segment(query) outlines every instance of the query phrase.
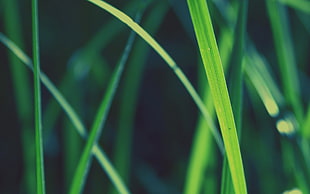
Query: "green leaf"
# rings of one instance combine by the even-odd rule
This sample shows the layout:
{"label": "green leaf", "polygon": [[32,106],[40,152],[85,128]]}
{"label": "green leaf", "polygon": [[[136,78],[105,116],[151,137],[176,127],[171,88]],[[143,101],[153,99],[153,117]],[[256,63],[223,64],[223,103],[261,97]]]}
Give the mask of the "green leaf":
{"label": "green leaf", "polygon": [[215,38],[210,16],[206,1],[202,0],[187,0],[192,20],[202,59],[204,64],[214,103],[222,134],[229,166],[232,177],[235,193],[242,194],[247,193],[246,185],[238,138],[234,118],[226,84],[225,78],[221,61]]}

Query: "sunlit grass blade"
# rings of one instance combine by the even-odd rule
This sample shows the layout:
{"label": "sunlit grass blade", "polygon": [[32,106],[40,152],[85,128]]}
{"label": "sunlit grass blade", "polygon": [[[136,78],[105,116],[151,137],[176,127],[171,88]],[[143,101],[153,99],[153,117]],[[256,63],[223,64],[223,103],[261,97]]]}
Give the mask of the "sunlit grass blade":
{"label": "sunlit grass blade", "polygon": [[34,107],[35,129],[35,136],[36,158],[36,168],[37,194],[45,194],[45,188],[44,165],[43,151],[42,128],[41,102],[40,73],[40,68],[39,45],[39,40],[38,17],[38,4],[37,0],[32,0],[32,26],[33,58],[34,66],[33,70],[34,74]]}
{"label": "sunlit grass blade", "polygon": [[89,1],[107,11],[116,17],[121,21],[127,25],[133,30],[142,38],[161,56],[174,72],[180,80],[181,82],[189,93],[201,112],[204,117],[207,121],[209,125],[216,142],[218,145],[222,153],[224,151],[222,140],[211,118],[209,113],[205,107],[201,99],[194,88],[180,68],[179,68],[174,60],[170,56],[152,37],[140,26],[136,23],[128,16],[119,10],[115,8],[107,3],[103,1],[97,0],[89,0]]}
{"label": "sunlit grass blade", "polygon": [[286,5],[296,9],[297,10],[303,11],[304,12],[308,14],[310,14],[310,1],[306,0],[280,0],[278,1]]}
{"label": "sunlit grass blade", "polygon": [[295,60],[294,52],[291,38],[288,23],[285,7],[279,4],[279,2],[271,0],[266,0],[273,36],[275,48],[277,55],[281,78],[283,86],[284,95],[289,105],[293,110],[299,123],[302,123],[303,114],[303,110],[299,96],[300,96],[300,88],[298,76],[297,66]]}
{"label": "sunlit grass blade", "polygon": [[[242,110],[243,104],[242,105],[243,98],[243,63],[244,49],[244,45],[246,34],[246,26],[247,10],[248,0],[239,1],[239,7],[237,21],[235,28],[234,35],[234,39],[232,51],[230,58],[229,65],[230,70],[229,88],[234,116],[235,121],[237,129],[237,134],[240,141],[241,137]],[[226,156],[224,160],[222,172],[221,191],[222,194],[233,193],[233,185],[228,163]]]}
{"label": "sunlit grass blade", "polygon": [[[119,118],[117,126],[117,133],[115,143],[113,162],[115,167],[125,182],[130,183],[130,176],[131,172],[130,169],[132,158],[132,144],[134,132],[134,123],[136,114],[136,109],[138,102],[139,89],[142,83],[142,78],[144,70],[144,66],[149,52],[150,52],[150,48],[143,39],[138,39],[134,45],[130,59],[129,59],[126,71],[124,73],[123,84],[121,92],[121,98],[119,104]],[[168,9],[168,3],[164,1],[160,1],[151,9],[148,15],[144,17],[144,21],[141,25],[146,29],[152,34],[155,34],[159,27],[162,23]],[[109,193],[115,193],[116,191],[113,187]]]}
{"label": "sunlit grass blade", "polygon": [[243,166],[241,156],[236,128],[227,88],[222,65],[214,34],[210,16],[206,2],[202,0],[195,1],[187,0],[198,43],[201,55],[205,68],[213,99],[223,138],[227,157],[233,182],[235,193],[241,193],[239,194],[247,193],[246,185]]}
{"label": "sunlit grass blade", "polygon": [[[33,119],[32,115],[33,111],[32,103],[29,103],[32,99],[31,93],[30,80],[26,67],[22,63],[13,53],[9,53],[9,59],[14,89],[15,101],[18,116],[18,120],[21,125],[20,129],[22,146],[23,158],[23,164],[24,166],[22,182],[23,186],[20,188],[27,193],[35,193],[36,189],[35,185],[36,177],[34,173],[35,169],[35,149],[33,139],[33,132],[32,134],[33,126]],[[20,12],[16,11],[20,8],[18,0],[2,1],[3,7],[4,25],[5,33],[10,35],[10,38],[13,40],[23,48],[24,42],[22,35],[21,24],[20,26],[21,21]]]}
{"label": "sunlit grass blade", "polygon": [[[77,131],[82,137],[87,138],[87,132],[85,127],[81,120],[71,106],[63,96],[49,79],[45,74],[41,72],[40,78],[42,82],[50,92],[55,98],[67,115],[71,121]],[[121,194],[125,194],[130,193],[129,191],[116,171],[105,154],[97,144],[95,144],[92,150],[104,171],[105,171],[117,189]],[[0,32],[0,41],[6,46],[29,68],[33,71],[33,67],[31,59],[14,43],[7,38]]]}

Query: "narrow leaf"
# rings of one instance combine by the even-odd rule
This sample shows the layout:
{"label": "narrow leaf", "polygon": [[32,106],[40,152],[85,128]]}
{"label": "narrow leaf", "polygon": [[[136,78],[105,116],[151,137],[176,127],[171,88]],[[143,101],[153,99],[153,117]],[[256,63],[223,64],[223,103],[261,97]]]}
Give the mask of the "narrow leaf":
{"label": "narrow leaf", "polygon": [[206,1],[202,0],[187,0],[193,24],[201,55],[205,68],[213,99],[223,138],[230,170],[232,177],[235,193],[242,194],[247,193],[246,185],[238,138],[233,114],[225,79],[220,57],[215,38],[210,16]]}

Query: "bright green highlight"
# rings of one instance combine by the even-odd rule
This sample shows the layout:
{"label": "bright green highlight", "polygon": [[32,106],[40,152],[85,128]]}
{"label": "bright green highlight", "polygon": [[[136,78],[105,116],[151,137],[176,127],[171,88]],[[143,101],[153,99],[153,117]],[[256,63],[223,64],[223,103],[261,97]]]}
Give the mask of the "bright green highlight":
{"label": "bright green highlight", "polygon": [[208,80],[210,87],[212,96],[214,100],[214,104],[220,125],[225,147],[235,192],[240,194],[247,193],[246,185],[243,167],[235,123],[232,110],[227,88],[223,70],[220,57],[215,38],[207,5],[204,0],[193,0],[195,1],[188,0],[188,5],[191,15],[200,51],[207,75]]}

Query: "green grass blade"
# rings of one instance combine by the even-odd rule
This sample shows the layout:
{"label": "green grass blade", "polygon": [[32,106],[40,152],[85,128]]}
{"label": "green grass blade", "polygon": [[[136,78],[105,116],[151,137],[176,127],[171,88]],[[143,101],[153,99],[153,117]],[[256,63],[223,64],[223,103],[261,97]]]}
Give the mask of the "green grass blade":
{"label": "green grass blade", "polygon": [[129,26],[133,30],[151,46],[165,61],[174,72],[180,80],[193,99],[196,104],[204,117],[210,125],[210,129],[212,129],[212,133],[222,153],[224,149],[222,141],[220,136],[211,118],[209,113],[205,107],[201,99],[194,88],[180,68],[179,68],[174,60],[170,56],[152,37],[140,26],[136,23],[128,16],[119,10],[115,8],[107,3],[99,0],[90,0],[88,1],[100,7],[116,17],[125,24]]}
{"label": "green grass blade", "polygon": [[[40,78],[42,82],[50,92],[55,98],[63,109],[75,127],[75,128],[80,135],[85,138],[87,137],[87,133],[83,123],[69,103],[67,101],[45,74],[41,72]],[[99,145],[95,144],[92,151],[94,155],[95,155],[101,166],[105,171],[119,192],[122,194],[130,193],[129,191],[116,171],[109,161],[109,160],[100,148]],[[31,59],[14,43],[7,38],[0,32],[0,41],[10,49],[27,67],[33,70],[32,63]]]}
{"label": "green grass blade", "polygon": [[274,41],[276,51],[281,75],[281,79],[283,84],[284,95],[289,105],[293,110],[299,123],[302,123],[303,114],[303,110],[299,96],[300,96],[300,87],[298,78],[297,67],[295,60],[294,52],[291,39],[286,12],[285,8],[276,1],[272,0],[266,0],[269,16],[270,22],[271,24]]}
{"label": "green grass blade", "polygon": [[306,114],[302,128],[302,132],[304,137],[308,139],[310,139],[310,105],[308,105],[307,114]]}
{"label": "green grass blade", "polygon": [[[212,167],[213,162],[214,164],[215,156],[214,147],[212,139],[212,135],[204,118],[200,116],[198,122],[196,132],[193,139],[192,148],[187,171],[187,174],[184,187],[184,194],[196,194],[201,193],[205,176],[204,176],[207,169]],[[204,71],[200,77],[199,83],[202,87],[203,97],[206,107],[210,112],[212,117],[214,118],[215,114],[213,103],[211,95],[210,90],[205,81],[205,74]],[[217,192],[212,192],[210,188],[206,188],[209,193],[215,193]],[[208,187],[211,185],[207,182],[204,184]],[[201,78],[203,76],[204,79]]]}
{"label": "green grass blade", "polygon": [[[238,1],[239,5],[238,16],[234,34],[234,39],[231,57],[230,56],[229,68],[231,69],[230,76],[229,89],[231,96],[232,107],[233,111],[238,135],[240,141],[241,138],[242,109],[243,105],[242,103],[243,95],[243,65],[244,47],[244,43],[246,35],[246,25],[248,0]],[[233,185],[228,163],[226,156],[224,160],[222,172],[221,191],[222,194],[233,193]]]}
{"label": "green grass blade", "polygon": [[[9,59],[14,89],[14,93],[18,118],[21,125],[21,134],[23,158],[23,166],[24,164],[23,173],[22,183],[23,185],[22,190],[28,193],[35,193],[36,189],[35,183],[36,181],[36,177],[34,173],[35,169],[35,165],[33,165],[35,162],[35,149],[34,145],[32,132],[33,128],[33,117],[32,119],[33,109],[31,102],[32,98],[31,93],[31,87],[30,78],[27,72],[26,67],[22,65],[22,63],[13,53],[9,53]],[[12,0],[10,1],[3,1],[3,7],[4,25],[5,33],[10,35],[10,38],[23,47],[24,40],[22,36],[20,11],[15,11],[20,8],[18,0]]]}
{"label": "green grass blade", "polygon": [[227,88],[222,65],[214,34],[210,16],[206,2],[203,0],[193,0],[195,1],[188,0],[188,4],[198,43],[200,51],[202,57],[211,91],[212,96],[214,100],[215,109],[217,114],[221,129],[227,156],[229,166],[232,177],[235,192],[239,194],[247,193],[246,185],[243,167],[239,145],[237,133]]}
{"label": "green grass blade", "polygon": [[310,1],[306,0],[279,0],[279,2],[283,3],[283,4],[291,7],[297,10],[302,11],[305,13],[310,14]]}
{"label": "green grass blade", "polygon": [[111,80],[107,89],[95,118],[91,131],[84,149],[76,171],[73,180],[70,192],[72,194],[80,193],[82,190],[86,180],[87,176],[88,169],[91,161],[92,155],[92,150],[94,146],[98,140],[101,134],[102,129],[104,125],[114,97],[121,76],[133,43],[135,35],[136,34],[132,32],[127,43],[124,53],[115,71],[112,76]]}
{"label": "green grass blade", "polygon": [[42,129],[41,116],[42,118],[41,107],[41,99],[40,76],[40,70],[39,47],[39,41],[38,18],[38,4],[37,0],[32,0],[32,26],[33,50],[34,72],[34,101],[35,131],[36,163],[37,189],[37,193],[42,194],[46,193],[45,192],[45,186],[44,167],[43,150]]}

